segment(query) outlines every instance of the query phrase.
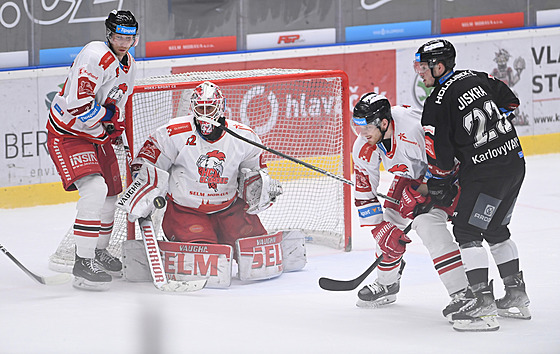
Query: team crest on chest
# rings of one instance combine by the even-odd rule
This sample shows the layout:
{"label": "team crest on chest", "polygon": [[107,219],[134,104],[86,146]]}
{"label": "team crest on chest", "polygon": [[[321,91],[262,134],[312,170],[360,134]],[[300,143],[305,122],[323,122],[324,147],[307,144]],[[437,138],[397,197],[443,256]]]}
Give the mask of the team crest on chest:
{"label": "team crest on chest", "polygon": [[200,175],[199,182],[208,184],[208,188],[213,189],[216,193],[218,190],[218,184],[228,184],[228,177],[222,177],[224,167],[223,165],[226,159],[225,153],[218,150],[214,150],[200,156],[197,161],[197,165],[199,174]]}

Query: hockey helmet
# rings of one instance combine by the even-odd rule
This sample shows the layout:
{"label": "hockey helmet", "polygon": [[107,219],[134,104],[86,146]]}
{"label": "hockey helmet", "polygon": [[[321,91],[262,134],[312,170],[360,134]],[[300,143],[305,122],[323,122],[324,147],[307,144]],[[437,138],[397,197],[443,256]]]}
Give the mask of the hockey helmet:
{"label": "hockey helmet", "polygon": [[[415,56],[414,67],[416,72],[419,73],[425,72],[428,68],[433,69],[436,65],[439,62],[443,63],[447,71],[453,69],[455,65],[456,51],[453,45],[449,41],[442,39],[435,39],[423,44],[418,50]],[[427,67],[421,65],[420,63],[427,63]]]}
{"label": "hockey helmet", "polygon": [[194,89],[191,95],[190,103],[190,107],[195,118],[194,120],[196,128],[203,137],[211,141],[215,140],[221,136],[222,130],[218,128],[217,130],[213,124],[208,122],[209,119],[224,124],[225,120],[224,115],[225,114],[226,102],[221,90],[218,86],[208,81],[205,81]]}
{"label": "hockey helmet", "polygon": [[108,42],[113,33],[125,35],[133,35],[133,46],[137,45],[138,39],[138,23],[135,18],[131,11],[125,10],[112,10],[105,21],[106,31],[106,37]]}
{"label": "hockey helmet", "polygon": [[379,127],[383,119],[392,120],[391,107],[389,100],[385,96],[374,92],[364,94],[354,108],[353,113],[353,123],[359,126],[372,125]]}

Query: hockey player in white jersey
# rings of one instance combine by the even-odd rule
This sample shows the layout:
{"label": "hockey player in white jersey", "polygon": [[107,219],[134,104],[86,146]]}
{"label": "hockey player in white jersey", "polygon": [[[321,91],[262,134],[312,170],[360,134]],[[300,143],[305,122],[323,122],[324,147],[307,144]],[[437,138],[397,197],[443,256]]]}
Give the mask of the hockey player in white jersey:
{"label": "hockey player in white jersey", "polygon": [[49,153],[63,182],[63,187],[68,191],[79,190],[80,199],[77,204],[77,213],[73,228],[76,247],[76,256],[73,270],[75,287],[96,290],[104,290],[112,279],[111,274],[118,275],[123,267],[120,260],[107,251],[113,225],[116,197],[122,190],[122,184],[117,159],[111,144],[119,138],[124,129],[124,110],[125,104],[134,87],[135,71],[135,60],[127,51],[137,43],[138,24],[131,11],[113,10],[105,21],[106,31],[106,42],[94,41],[86,45],[74,60],[63,88],[53,99],[47,124]]}
{"label": "hockey player in white jersey", "polygon": [[[225,118],[226,100],[218,86],[206,81],[194,88],[190,101],[192,114],[172,119],[165,125],[157,129],[147,140],[132,163],[133,171],[139,171],[137,180],[146,185],[146,189],[152,188],[152,195],[146,197],[138,196],[139,202],[135,204],[125,201],[123,209],[129,211],[129,221],[149,215],[154,211],[153,200],[155,196],[167,194],[167,207],[163,217],[162,228],[167,239],[174,242],[230,245],[235,251],[235,257],[239,261],[239,240],[266,235],[267,231],[256,214],[268,208],[282,192],[280,184],[268,176],[267,167],[263,162],[261,149],[234,137],[207,121],[217,121],[239,135],[261,144],[260,139],[252,129],[245,125]],[[282,272],[281,255],[277,253],[276,271],[260,274],[266,278],[278,275]],[[161,191],[155,179],[169,179],[168,190]],[[240,275],[247,274],[247,279],[252,279],[251,269],[245,269],[239,264]],[[154,177],[147,177],[146,170],[155,168]],[[274,242],[272,238],[256,241],[260,244]],[[184,246],[188,250],[194,247]]]}
{"label": "hockey player in white jersey", "polygon": [[[428,250],[441,280],[451,298],[451,302],[443,311],[444,316],[449,318],[455,310],[454,305],[463,296],[468,285],[458,247],[446,225],[448,213],[452,213],[452,208],[430,207],[424,177],[428,170],[423,129],[420,123],[421,112],[408,106],[391,106],[387,98],[373,92],[364,95],[355,106],[353,113],[353,126],[358,135],[353,147],[353,157],[355,173],[355,201],[362,227],[372,227],[372,233],[378,245],[378,252],[383,253],[383,260],[378,267],[378,277],[374,283],[359,290],[357,306],[370,308],[393,303],[400,288],[400,278],[405,265],[403,258],[406,246],[411,240],[401,231],[414,219],[412,226]],[[380,165],[381,161],[386,170],[395,175],[387,196],[401,201],[397,204],[386,200],[384,212],[376,194],[380,179]]]}

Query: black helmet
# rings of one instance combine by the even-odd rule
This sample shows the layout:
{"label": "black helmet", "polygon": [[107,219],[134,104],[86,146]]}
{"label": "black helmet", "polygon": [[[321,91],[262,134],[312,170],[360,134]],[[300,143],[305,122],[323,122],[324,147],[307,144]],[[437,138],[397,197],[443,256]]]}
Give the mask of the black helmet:
{"label": "black helmet", "polygon": [[415,57],[415,62],[427,62],[429,68],[433,68],[438,62],[442,62],[446,68],[446,71],[453,69],[455,65],[455,61],[456,53],[454,46],[448,41],[443,39],[436,39],[428,42],[421,46],[418,50]]}
{"label": "black helmet", "polygon": [[138,33],[138,23],[135,18],[132,12],[125,10],[114,10],[109,13],[108,17],[105,21],[106,30],[107,34],[107,38],[109,38],[110,34],[113,33],[136,36]]}
{"label": "black helmet", "polygon": [[391,122],[392,118],[390,101],[385,96],[372,92],[365,94],[355,106],[353,112],[353,120],[356,125],[360,126],[372,124],[379,127],[384,118]]}

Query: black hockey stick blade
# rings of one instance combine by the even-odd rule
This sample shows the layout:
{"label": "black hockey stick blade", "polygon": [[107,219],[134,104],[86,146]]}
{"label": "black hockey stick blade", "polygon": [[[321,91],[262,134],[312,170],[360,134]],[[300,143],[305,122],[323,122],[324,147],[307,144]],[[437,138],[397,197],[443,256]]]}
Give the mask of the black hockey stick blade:
{"label": "black hockey stick blade", "polygon": [[356,289],[379,264],[382,261],[383,257],[381,254],[375,261],[368,269],[358,277],[354,279],[350,280],[337,280],[323,277],[319,279],[319,285],[322,289],[330,291],[348,291]]}
{"label": "black hockey stick blade", "polygon": [[5,247],[0,244],[0,250],[9,258],[23,271],[34,280],[41,284],[46,285],[58,285],[63,284],[68,282],[72,279],[72,275],[64,273],[65,274],[59,274],[51,276],[41,276],[34,273],[27,268],[14,257]]}

